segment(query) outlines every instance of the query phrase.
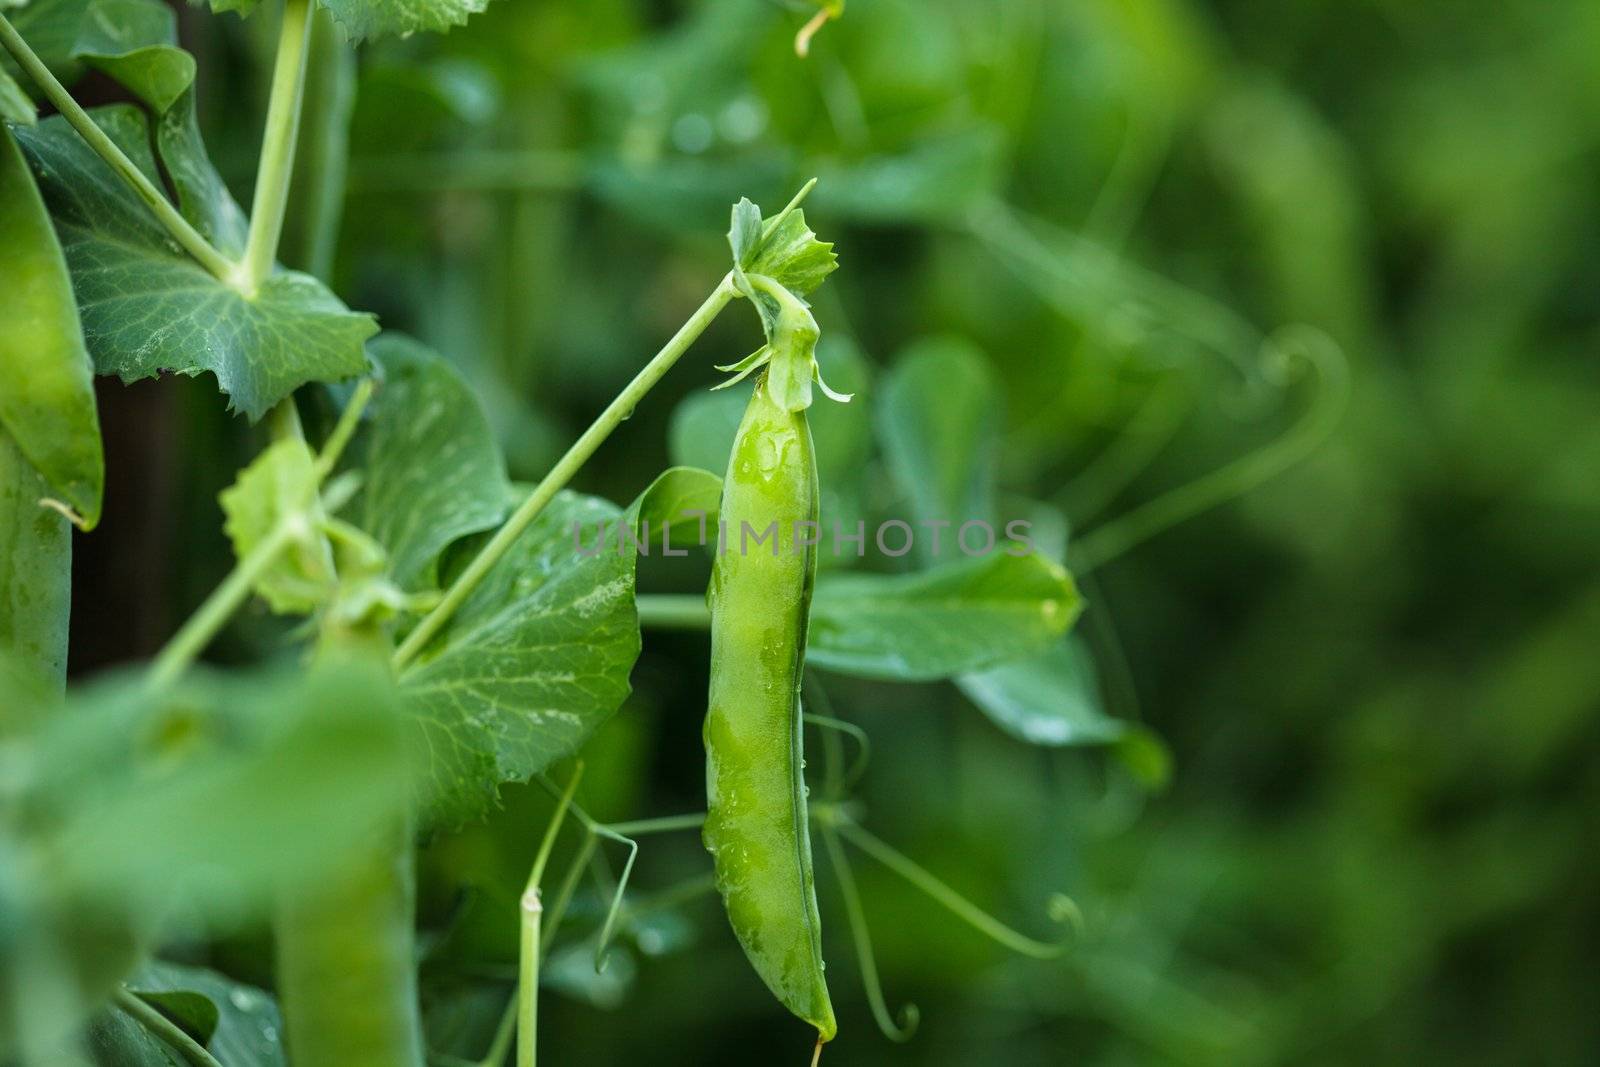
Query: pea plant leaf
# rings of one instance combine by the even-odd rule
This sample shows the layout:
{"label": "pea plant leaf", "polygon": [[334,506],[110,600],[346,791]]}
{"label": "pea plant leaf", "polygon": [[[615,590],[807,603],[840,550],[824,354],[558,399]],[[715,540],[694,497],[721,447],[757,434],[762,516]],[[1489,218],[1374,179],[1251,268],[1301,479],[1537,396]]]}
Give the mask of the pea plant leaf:
{"label": "pea plant leaf", "polygon": [[0,276],[7,279],[6,291],[0,299],[0,432],[7,433],[48,485],[43,495],[56,495],[77,512],[85,528],[93,528],[100,515],[104,465],[91,369],[66,264],[44,204],[23,156],[9,129],[0,124]]}
{"label": "pea plant leaf", "polygon": [[[967,521],[993,522],[996,517],[996,466],[1000,450],[1001,404],[997,383],[982,353],[960,339],[939,338],[919,341],[902,354],[884,382],[877,412],[879,435],[887,462],[908,500],[917,523],[944,522],[954,531]],[[915,544],[925,562],[932,562],[932,540],[924,537]]]}
{"label": "pea plant leaf", "polygon": [[284,1028],[280,1010],[274,998],[264,990],[239,982],[210,969],[150,959],[126,983],[131,992],[156,1007],[202,1044],[220,1063],[242,1067],[281,1067],[286,1062],[283,1041]]}
{"label": "pea plant leaf", "polygon": [[428,772],[423,788],[423,823],[455,825],[480,817],[495,804],[499,784],[524,780],[577,750],[595,728],[613,714],[630,692],[628,677],[641,646],[633,594],[635,556],[632,551],[588,550],[599,527],[615,528],[623,513],[607,501],[568,492],[559,494],[500,561],[424,651],[401,675],[402,689],[421,728]]}
{"label": "pea plant leaf", "polygon": [[1170,759],[1162,742],[1139,724],[1107,715],[1094,662],[1086,642],[1079,635],[1071,634],[1034,655],[956,678],[957,687],[1002,730],[1023,743],[1048,747],[1105,746],[1112,748],[1126,765],[1148,788],[1159,788],[1168,777]]}
{"label": "pea plant leaf", "polygon": [[750,222],[747,216],[741,220],[740,206],[747,201],[734,208],[734,225],[729,241],[743,239],[745,251],[736,262],[744,272],[769,277],[802,298],[817,289],[838,266],[833,244],[821,241],[807,224],[803,210],[796,209],[788,213],[769,236],[762,240],[758,231],[753,239],[749,236]]}
{"label": "pea plant leaf", "polygon": [[[58,116],[17,134],[37,175],[71,270],[88,348],[98,371],[132,381],[169,371],[189,375],[211,372],[234,408],[255,419],[303,383],[347,378],[365,372],[364,342],[377,329],[370,316],[350,312],[317,279],[282,269],[269,277],[252,299],[216,279],[180,251],[127,187]],[[239,244],[238,211],[188,132],[188,117],[161,137],[163,157],[186,215],[225,252]],[[137,107],[120,105],[95,110],[96,121],[155,183],[161,180],[150,146],[151,123]]]}
{"label": "pea plant leaf", "polygon": [[481,404],[453,366],[424,346],[402,335],[384,334],[367,347],[381,374],[381,387],[373,403],[370,428],[364,433],[364,486],[356,524],[377,539],[390,554],[392,579],[405,590],[433,587],[440,553],[460,538],[492,528],[503,519],[511,492],[504,462]]}
{"label": "pea plant leaf", "polygon": [[4,429],[0,427],[0,661],[0,691],[5,693],[0,712],[0,733],[8,732],[22,702],[22,686],[59,692],[65,681],[70,597],[71,548],[69,523],[64,516],[38,503],[51,489]]}
{"label": "pea plant leaf", "polygon": [[33,102],[13,77],[5,69],[0,69],[0,121],[26,125],[32,125],[37,120],[37,110]]}
{"label": "pea plant leaf", "polygon": [[897,575],[858,573],[823,574],[819,577],[812,605],[807,661],[815,666],[845,674],[886,680],[921,681],[949,678],[970,671],[980,670],[1041,650],[1071,627],[1083,605],[1070,576],[1058,565],[1035,554],[1013,555],[1014,545],[990,555],[960,560],[919,572]]}
{"label": "pea plant leaf", "polygon": [[[412,768],[394,686],[384,665],[340,660],[307,672],[267,671],[227,677],[197,670],[167,689],[151,687],[144,676],[114,675],[73,691],[63,705],[29,717],[34,729],[7,739],[8,798],[0,814],[0,851],[6,858],[8,922],[0,925],[0,991],[59,975],[63,987],[48,991],[60,1011],[45,1023],[65,1029],[92,1010],[134,963],[141,940],[180,916],[187,933],[265,919],[277,894],[321,884],[346,853],[405,815]],[[11,862],[20,855],[50,856],[48,864]],[[49,959],[52,966],[33,970],[28,963]]]}
{"label": "pea plant leaf", "polygon": [[159,117],[178,106],[195,80],[195,58],[177,46],[176,12],[159,0],[90,0],[72,50],[73,57],[113,78],[138,96]]}
{"label": "pea plant leaf", "polygon": [[286,523],[298,523],[303,533],[291,539],[272,565],[256,581],[255,590],[277,612],[287,614],[311,613],[331,598],[338,579],[332,556],[320,532],[319,480],[314,457],[305,441],[288,437],[267,447],[241,472],[235,483],[219,496],[225,519],[224,529],[239,560],[245,559]]}
{"label": "pea plant leaf", "polygon": [[[90,0],[31,0],[7,14],[14,27],[51,71],[64,82],[72,82],[81,70],[73,55],[74,45],[83,24]],[[8,52],[0,49],[0,70],[24,84],[28,82]]]}
{"label": "pea plant leaf", "polygon": [[679,465],[664,472],[634,501],[625,518],[650,551],[687,544],[714,545],[721,500],[722,477],[707,470]]}
{"label": "pea plant leaf", "polygon": [[[444,32],[466,23],[469,17],[485,10],[490,0],[319,0],[351,42],[386,36],[407,36],[419,32]],[[254,5],[255,0],[221,0],[222,3]],[[214,8],[219,0],[213,0]]]}

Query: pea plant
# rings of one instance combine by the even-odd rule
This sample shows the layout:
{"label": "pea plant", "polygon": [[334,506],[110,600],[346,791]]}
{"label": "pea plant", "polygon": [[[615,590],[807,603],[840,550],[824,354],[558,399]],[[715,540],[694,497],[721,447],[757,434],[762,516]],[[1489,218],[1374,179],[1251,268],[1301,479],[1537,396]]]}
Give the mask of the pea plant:
{"label": "pea plant", "polygon": [[[890,682],[949,682],[1024,742],[1101,746],[1149,783],[1164,774],[1164,751],[1150,734],[1080,698],[1090,681],[1074,630],[1083,602],[1065,564],[1090,567],[1283,467],[1325,432],[1332,405],[1322,404],[1273,448],[1138,510],[1070,550],[1063,532],[1001,510],[989,461],[998,431],[982,363],[960,348],[932,345],[903,362],[873,397],[847,395],[825,383],[810,301],[838,266],[805,218],[808,186],[766,215],[747,199],[731,207],[729,270],[706,281],[706,298],[534,485],[514,484],[480,400],[448,358],[346,306],[325,281],[342,172],[335,160],[295,180],[303,127],[323,103],[305,97],[318,62],[369,38],[446,30],[484,6],[480,0],[284,0],[248,215],[209,160],[195,111],[196,59],[178,46],[172,12],[158,0],[33,0],[0,12],[0,1062],[403,1067],[427,1063],[535,1064],[545,962],[578,918],[573,903],[604,842],[627,850],[626,864],[581,943],[594,945],[594,969],[641,909],[627,891],[639,837],[673,831],[701,833],[731,931],[760,983],[813,1033],[796,1052],[821,1053],[840,1034],[825,967],[812,844],[820,839],[843,900],[864,992],[882,1032],[898,1041],[912,1036],[915,1008],[895,1016],[879,987],[847,844],[1016,953],[1051,959],[1069,946],[1078,912],[1063,896],[1039,902],[1055,933],[1036,940],[992,917],[866,826],[853,791],[868,739],[828,700],[827,674]],[[100,519],[105,467],[92,376],[206,375],[265,443],[219,499],[232,571],[144,666],[66,685],[72,534],[89,535]],[[469,1053],[423,1024],[414,856],[496,812],[503,787],[523,782],[555,798],[516,905],[516,973],[503,978],[504,1013],[487,1046]],[[705,812],[607,824],[577,800],[594,731],[623,707],[645,629],[709,631]],[[718,365],[730,378],[680,409],[673,425],[679,466],[643,473],[637,496],[623,504],[569,487],[609,438],[718,319],[737,303],[755,310],[751,356]],[[162,956],[173,943],[187,946],[269,927],[273,960],[271,991]],[[199,662],[234,617],[252,602],[294,621],[287,650],[227,670]],[[908,516],[869,525],[862,492],[864,440],[875,417]],[[710,553],[712,582],[705,598],[640,592],[639,559]],[[73,85],[92,72],[116,84],[128,101],[85,108]],[[581,827],[571,866],[547,896],[546,872],[569,820]],[[811,4],[795,50],[803,55],[844,3]],[[1280,338],[1282,358],[1319,358],[1315,339]],[[211,0],[213,11],[258,17],[256,0]],[[827,369],[854,390],[862,368],[842,358]],[[297,266],[282,265],[288,228],[297,232]]]}

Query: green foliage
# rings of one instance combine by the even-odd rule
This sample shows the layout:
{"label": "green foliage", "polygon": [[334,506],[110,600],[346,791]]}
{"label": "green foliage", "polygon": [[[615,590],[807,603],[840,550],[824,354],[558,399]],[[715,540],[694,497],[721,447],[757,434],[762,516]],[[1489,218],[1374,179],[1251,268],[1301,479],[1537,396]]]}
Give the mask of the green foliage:
{"label": "green foliage", "polygon": [[424,806],[426,824],[457,825],[491,810],[500,782],[523,781],[576,750],[591,732],[615,712],[629,692],[629,677],[640,643],[632,597],[634,556],[611,548],[586,557],[575,550],[580,533],[586,549],[602,524],[615,528],[623,512],[605,501],[570,493],[559,495],[401,677],[402,689],[422,728],[429,757]]}
{"label": "green foliage", "polygon": [[[189,375],[212,373],[234,407],[255,419],[305,381],[347,378],[366,371],[363,343],[376,329],[370,317],[349,312],[321,283],[303,274],[282,270],[267,279],[252,299],[223,283],[178,251],[142,203],[59,117],[17,134],[37,172],[73,275],[86,340],[98,371],[132,381],[167,370]],[[162,158],[179,189],[185,214],[226,251],[243,246],[237,211],[207,160],[189,150],[182,132],[163,126]],[[137,108],[115,106],[94,111],[95,120],[153,181],[159,176],[150,148],[151,124]]]}
{"label": "green foliage", "polygon": [[0,273],[14,280],[0,309],[0,434],[8,434],[55,495],[76,511],[87,529],[99,522],[104,470],[90,366],[66,265],[31,174],[10,132],[0,126]]}
{"label": "green foliage", "polygon": [[445,549],[460,538],[490,529],[505,517],[510,488],[501,455],[483,410],[460,375],[435,353],[405,337],[385,334],[369,345],[369,353],[379,369],[382,384],[364,440],[363,489],[356,522],[387,549],[392,559],[392,579],[404,589],[428,588],[435,583],[438,560]]}
{"label": "green foliage", "polygon": [[162,1012],[204,1046],[221,1064],[243,1067],[283,1067],[285,1060],[283,1044],[284,1025],[277,1003],[268,992],[209,969],[159,960],[148,960],[125,982],[130,991]]}

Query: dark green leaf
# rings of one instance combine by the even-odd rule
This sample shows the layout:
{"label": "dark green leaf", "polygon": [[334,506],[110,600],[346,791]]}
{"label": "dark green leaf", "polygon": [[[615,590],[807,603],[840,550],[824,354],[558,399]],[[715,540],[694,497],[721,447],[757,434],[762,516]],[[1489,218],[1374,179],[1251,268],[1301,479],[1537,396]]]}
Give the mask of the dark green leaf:
{"label": "dark green leaf", "polygon": [[8,128],[0,124],[0,279],[4,279],[0,302],[0,426],[44,478],[47,489],[39,494],[57,496],[74,509],[90,529],[99,521],[104,476],[102,447],[90,365],[67,267],[50,220],[26,162]]}
{"label": "dark green leaf", "polygon": [[[17,31],[46,65],[62,80],[71,83],[80,71],[73,57],[73,52],[90,0],[31,0],[26,4],[6,14]],[[21,72],[8,52],[0,48],[0,68],[31,90],[33,86]]]}
{"label": "dark green leaf", "polygon": [[153,960],[143,965],[125,984],[140,997],[154,1005],[203,1044],[225,1067],[281,1067],[285,1062],[283,1044],[283,1021],[277,1004],[267,992],[208,969]]}
{"label": "dark green leaf", "polygon": [[[630,691],[628,678],[640,647],[633,597],[634,553],[616,551],[616,525],[624,516],[616,506],[595,498],[564,492],[532,524],[401,679],[408,699],[423,728],[429,761],[423,823],[457,824],[483,815],[494,804],[499,783],[523,780],[576,751],[595,728],[617,710]],[[609,546],[595,551],[598,526],[610,530]]]}
{"label": "dark green leaf", "polygon": [[481,405],[459,373],[431,350],[401,335],[385,334],[369,345],[369,353],[382,370],[382,386],[374,402],[372,422],[366,436],[363,493],[357,523],[388,549],[394,582],[408,590],[434,586],[439,555],[459,538],[495,527],[502,520],[511,490],[504,463]]}
{"label": "dark green leaf", "polygon": [[[255,419],[302,383],[348,378],[366,371],[363,343],[376,329],[370,316],[349,312],[317,279],[282,270],[269,277],[252,300],[217,280],[181,252],[132,193],[59,117],[18,134],[38,176],[71,268],[86,338],[98,371],[131,381],[169,371],[191,375],[212,372],[234,406]],[[163,122],[163,150],[185,213],[225,251],[239,243],[238,212],[209,163],[191,147],[191,117],[171,112]],[[150,123],[136,107],[97,108],[94,118],[153,181],[161,181],[149,149]]]}
{"label": "dark green leaf", "polygon": [[[85,1035],[85,1043],[93,1067],[186,1067],[184,1060],[141,1024],[120,1010],[108,1009],[89,1023]],[[62,1063],[74,1063],[74,1058],[63,1056]]]}
{"label": "dark green leaf", "polygon": [[194,81],[196,69],[194,58],[177,46],[176,13],[160,0],[91,0],[72,54],[118,81],[145,102],[159,116],[175,108]]}
{"label": "dark green leaf", "polygon": [[1069,575],[1058,565],[1037,555],[1010,556],[1003,546],[991,555],[948,563],[926,571],[902,575],[861,574],[824,574],[819,578],[813,602],[807,659],[813,665],[842,673],[889,680],[934,680],[983,669],[1039,651],[1070,628],[1083,606]]}

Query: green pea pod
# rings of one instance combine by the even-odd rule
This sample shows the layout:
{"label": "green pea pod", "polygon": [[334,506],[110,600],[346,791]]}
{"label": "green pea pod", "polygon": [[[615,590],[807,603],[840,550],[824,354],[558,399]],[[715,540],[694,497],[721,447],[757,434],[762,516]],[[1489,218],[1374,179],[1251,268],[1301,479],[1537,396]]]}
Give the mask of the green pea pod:
{"label": "green pea pod", "polygon": [[0,122],[0,425],[56,495],[76,512],[85,528],[92,528],[99,519],[103,481],[103,456],[90,367],[70,278],[53,226],[26,162],[9,129]]}
{"label": "green pea pod", "polygon": [[408,835],[397,828],[379,838],[368,853],[351,857],[347,868],[313,894],[285,899],[275,922],[278,986],[283,1003],[291,1061],[297,1067],[423,1067],[424,1056],[415,980],[415,949],[413,931],[413,880]]}
{"label": "green pea pod", "polygon": [[709,595],[712,617],[712,669],[706,725],[708,816],[703,833],[733,930],[759,975],[788,1010],[816,1027],[823,1042],[834,1038],[837,1027],[825,980],[803,778],[800,684],[816,559],[816,547],[804,543],[818,516],[819,491],[813,444],[805,413],[787,411],[770,397],[765,375],[757,384],[735,440],[723,490],[721,512],[727,540],[717,555]]}

